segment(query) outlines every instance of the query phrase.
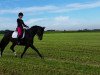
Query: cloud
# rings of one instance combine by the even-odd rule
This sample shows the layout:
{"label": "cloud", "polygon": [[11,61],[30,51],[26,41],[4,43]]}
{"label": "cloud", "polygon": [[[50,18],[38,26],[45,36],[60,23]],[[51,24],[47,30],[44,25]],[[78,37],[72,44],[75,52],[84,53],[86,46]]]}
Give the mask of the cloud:
{"label": "cloud", "polygon": [[[35,25],[44,26],[45,26],[47,31],[49,29],[62,30],[71,30],[86,29],[93,29],[100,28],[99,21],[93,22],[95,21],[91,21],[91,23],[85,20],[78,19],[74,19],[69,16],[55,16],[57,17],[47,18],[32,18],[26,21],[25,20],[25,24],[26,24],[30,27]],[[14,20],[13,23],[11,18],[0,18],[0,29],[4,29],[3,30],[7,29],[11,30],[15,30],[17,26],[16,19],[12,19]]]}
{"label": "cloud", "polygon": [[12,22],[12,18],[6,18],[0,17],[0,29],[6,30],[7,29],[11,30],[15,30],[17,25],[16,22],[16,20],[14,18]]}
{"label": "cloud", "polygon": [[14,14],[20,12],[30,13],[34,12],[45,11],[49,11],[54,10],[58,7],[54,6],[47,6],[37,7],[33,6],[35,7],[31,7],[21,8],[9,9],[4,10],[0,10],[0,13],[4,14],[7,13],[13,13]]}
{"label": "cloud", "polygon": [[14,13],[17,13],[21,11],[27,13],[31,13],[36,12],[34,13],[38,12],[42,12],[55,13],[62,13],[76,10],[86,9],[93,8],[100,7],[100,1],[96,1],[98,2],[84,3],[77,3],[67,4],[63,6],[47,5],[45,6],[38,6],[28,7],[20,8],[22,7],[18,8],[10,9],[4,9],[6,10],[2,9],[0,10],[0,14]]}
{"label": "cloud", "polygon": [[[26,21],[25,20],[25,24],[29,26],[30,27],[34,25],[45,26],[47,30],[48,29],[62,29],[69,24],[72,24],[70,21],[71,21],[69,17],[70,16],[56,16],[58,17],[48,18],[32,18]],[[13,21],[9,18],[0,18],[2,19],[1,22],[3,23],[0,23],[6,26],[2,26],[4,27],[0,29],[15,29],[16,25],[17,27],[16,22],[10,22]],[[73,24],[75,24],[77,23],[74,22],[73,20]],[[10,24],[7,23],[8,21],[9,23]],[[3,22],[6,21],[5,23]],[[7,27],[7,25],[8,25],[8,26]]]}
{"label": "cloud", "polygon": [[99,21],[93,22],[95,21],[91,21],[91,24],[89,21],[78,19],[74,19],[68,16],[55,16],[57,17],[49,18],[33,18],[29,20],[26,21],[26,24],[30,26],[30,27],[34,25],[45,26],[47,31],[49,29],[62,30],[72,30],[85,29],[93,29],[100,28],[100,27],[99,23],[100,25]]}
{"label": "cloud", "polygon": [[57,17],[49,18],[33,18],[29,20],[26,21],[26,24],[29,25],[30,25],[30,27],[34,25],[45,26],[47,30],[49,29],[62,30],[67,29],[71,29],[72,26],[79,25],[80,24],[79,20],[76,20],[72,19],[68,16],[55,16]]}
{"label": "cloud", "polygon": [[26,21],[26,24],[31,25],[40,21],[42,21],[46,18],[32,18],[34,19],[30,19]]}
{"label": "cloud", "polygon": [[65,5],[65,6],[60,8],[60,10],[51,11],[54,13],[62,13],[76,10],[89,9],[93,8],[100,7],[100,1],[96,1],[98,2],[88,3],[76,3]]}

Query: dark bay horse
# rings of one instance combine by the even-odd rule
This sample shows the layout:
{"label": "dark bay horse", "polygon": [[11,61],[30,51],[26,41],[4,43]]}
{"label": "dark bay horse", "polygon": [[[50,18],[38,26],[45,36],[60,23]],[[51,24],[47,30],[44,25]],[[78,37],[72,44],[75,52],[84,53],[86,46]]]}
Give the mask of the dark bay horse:
{"label": "dark bay horse", "polygon": [[[30,29],[26,30],[25,31],[25,36],[22,40],[21,38],[20,44],[21,46],[25,46],[23,53],[21,54],[21,58],[22,58],[27,49],[30,47],[36,51],[41,58],[43,58],[41,54],[40,53],[33,44],[34,36],[37,35],[39,40],[42,40],[43,35],[45,27],[35,26],[31,27]],[[18,45],[17,42],[18,39],[12,38],[12,33],[15,31],[6,31],[6,33],[5,33],[3,38],[0,43],[0,47],[1,55],[0,55],[1,57],[5,48],[8,44],[10,42],[12,42],[12,44],[10,48],[14,53],[16,57],[16,53],[14,49],[15,46]]]}

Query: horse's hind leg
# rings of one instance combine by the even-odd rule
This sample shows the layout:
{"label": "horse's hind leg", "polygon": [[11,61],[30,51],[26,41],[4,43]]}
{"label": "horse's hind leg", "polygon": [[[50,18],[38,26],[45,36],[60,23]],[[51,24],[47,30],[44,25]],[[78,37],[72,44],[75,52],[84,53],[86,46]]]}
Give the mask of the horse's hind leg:
{"label": "horse's hind leg", "polygon": [[10,48],[13,52],[15,56],[17,56],[16,51],[15,53],[14,47],[17,45],[13,43],[11,47]]}
{"label": "horse's hind leg", "polygon": [[2,56],[4,49],[5,48],[1,48],[1,53],[0,57],[2,57]]}
{"label": "horse's hind leg", "polygon": [[9,42],[9,41],[4,42],[4,40],[1,47],[1,53],[0,57],[2,57],[3,52],[5,48]]}

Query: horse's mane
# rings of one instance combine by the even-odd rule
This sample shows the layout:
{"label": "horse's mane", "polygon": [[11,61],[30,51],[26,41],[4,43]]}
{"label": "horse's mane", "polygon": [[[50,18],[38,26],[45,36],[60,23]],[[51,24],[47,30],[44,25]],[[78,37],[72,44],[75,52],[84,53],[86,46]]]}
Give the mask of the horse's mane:
{"label": "horse's mane", "polygon": [[33,26],[29,29],[32,30],[39,28],[43,28],[40,26],[34,25],[36,26]]}
{"label": "horse's mane", "polygon": [[40,26],[35,25],[35,26],[30,27],[33,29],[33,28],[42,27]]}

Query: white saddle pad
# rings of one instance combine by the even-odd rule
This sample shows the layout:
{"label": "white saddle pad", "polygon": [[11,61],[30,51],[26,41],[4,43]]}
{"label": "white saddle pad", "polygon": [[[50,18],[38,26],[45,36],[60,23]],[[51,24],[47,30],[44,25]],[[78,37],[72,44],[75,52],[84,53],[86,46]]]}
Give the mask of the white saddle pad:
{"label": "white saddle pad", "polygon": [[[12,34],[12,38],[18,38],[18,32],[16,31],[15,30]],[[24,31],[22,39],[25,37],[25,33]]]}

